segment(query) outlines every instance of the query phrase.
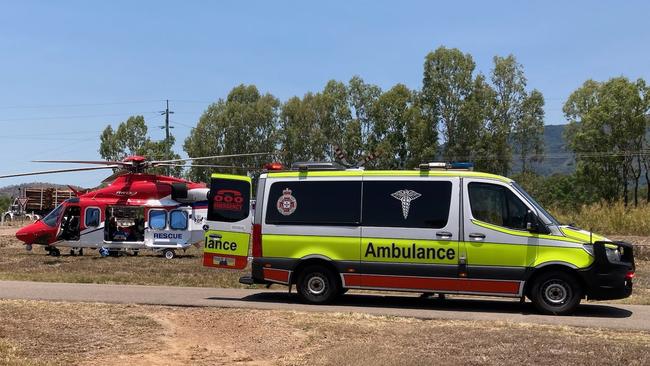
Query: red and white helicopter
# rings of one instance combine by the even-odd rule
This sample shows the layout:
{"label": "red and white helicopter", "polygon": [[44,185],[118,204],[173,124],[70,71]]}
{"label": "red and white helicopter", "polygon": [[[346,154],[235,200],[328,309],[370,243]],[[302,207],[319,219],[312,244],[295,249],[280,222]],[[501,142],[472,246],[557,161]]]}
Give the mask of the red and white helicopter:
{"label": "red and white helicopter", "polygon": [[[33,244],[43,245],[51,256],[60,256],[60,248],[70,248],[70,254],[83,255],[83,248],[100,249],[101,255],[116,254],[129,249],[135,255],[139,250],[148,249],[162,252],[167,259],[174,258],[177,250],[183,250],[204,239],[204,226],[206,221],[209,188],[204,184],[173,177],[145,173],[148,168],[163,166],[183,166],[186,161],[260,155],[267,153],[249,153],[180,159],[152,161],[140,156],[130,156],[121,161],[90,161],[58,160],[36,161],[48,163],[73,163],[102,165],[4,175],[0,178],[104,169],[119,169],[103,182],[112,182],[106,187],[86,192],[75,192],[76,196],[65,201],[43,218],[18,230],[15,236],[25,244],[27,250],[31,250]],[[203,167],[225,168],[233,166],[221,165],[199,165]]]}

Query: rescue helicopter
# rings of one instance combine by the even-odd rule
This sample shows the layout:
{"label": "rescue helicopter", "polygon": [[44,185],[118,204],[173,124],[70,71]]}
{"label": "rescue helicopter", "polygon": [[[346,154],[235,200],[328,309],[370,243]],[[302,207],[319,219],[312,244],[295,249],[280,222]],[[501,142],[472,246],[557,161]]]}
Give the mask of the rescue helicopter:
{"label": "rescue helicopter", "polygon": [[[150,160],[142,156],[130,156],[120,161],[48,160],[33,161],[43,163],[69,163],[95,165],[76,168],[62,169],[3,175],[0,178],[107,169],[115,169],[114,173],[102,182],[109,183],[106,187],[84,192],[73,190],[77,196],[64,201],[43,218],[18,230],[15,236],[25,244],[26,250],[31,251],[33,245],[42,245],[50,256],[59,256],[62,248],[70,248],[70,255],[83,255],[83,249],[99,249],[102,255],[115,255],[129,251],[136,256],[140,250],[149,249],[160,252],[168,259],[174,258],[177,252],[203,240],[208,201],[209,188],[203,183],[198,183],[175,177],[147,173],[148,168],[182,166],[189,161],[260,155],[268,153],[246,153],[167,160]],[[194,166],[221,168],[233,168],[227,165],[198,165]]]}

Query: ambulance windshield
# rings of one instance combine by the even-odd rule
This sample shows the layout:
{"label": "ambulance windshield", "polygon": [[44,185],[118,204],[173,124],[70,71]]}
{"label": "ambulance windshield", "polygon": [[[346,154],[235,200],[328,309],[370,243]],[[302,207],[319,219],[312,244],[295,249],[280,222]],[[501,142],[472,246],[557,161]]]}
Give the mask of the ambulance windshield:
{"label": "ambulance windshield", "polygon": [[515,182],[513,182],[513,186],[535,207],[539,213],[545,217],[552,225],[558,226],[561,224],[547,211],[530,195],[520,186]]}

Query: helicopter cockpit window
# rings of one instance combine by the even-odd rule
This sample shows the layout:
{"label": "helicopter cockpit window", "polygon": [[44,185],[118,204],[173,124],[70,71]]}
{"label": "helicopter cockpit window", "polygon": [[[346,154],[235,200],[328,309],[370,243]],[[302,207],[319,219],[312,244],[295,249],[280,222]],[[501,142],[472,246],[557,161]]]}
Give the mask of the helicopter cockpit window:
{"label": "helicopter cockpit window", "polygon": [[51,227],[55,227],[57,223],[59,215],[60,215],[63,210],[64,206],[60,204],[53,210],[43,218],[42,222]]}
{"label": "helicopter cockpit window", "polygon": [[173,230],[186,230],[188,226],[188,217],[186,212],[177,210],[175,210],[170,212],[170,228]]}
{"label": "helicopter cockpit window", "polygon": [[149,213],[149,227],[152,229],[156,230],[160,230],[165,229],[166,225],[167,217],[166,211],[162,210],[150,210]]}
{"label": "helicopter cockpit window", "polygon": [[95,227],[99,226],[100,220],[100,212],[99,208],[91,207],[90,207],[86,209],[85,216],[85,226],[88,227]]}

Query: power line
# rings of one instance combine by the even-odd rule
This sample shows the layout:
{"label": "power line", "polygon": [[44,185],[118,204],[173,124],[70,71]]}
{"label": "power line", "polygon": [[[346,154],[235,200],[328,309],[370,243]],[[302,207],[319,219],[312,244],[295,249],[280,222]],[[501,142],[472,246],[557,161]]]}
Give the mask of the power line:
{"label": "power line", "polygon": [[104,117],[127,116],[139,115],[159,113],[155,111],[153,112],[147,112],[125,113],[99,114],[100,115],[81,115],[59,116],[35,117],[23,117],[4,119],[0,119],[0,122],[25,121],[49,120],[60,119],[70,119],[93,118]]}
{"label": "power line", "polygon": [[92,103],[70,104],[58,104],[30,105],[0,106],[0,109],[28,109],[51,108],[63,108],[76,107],[97,106],[118,105],[137,104],[141,104],[159,102],[163,100],[143,100],[141,101],[134,101],[114,102]]}

